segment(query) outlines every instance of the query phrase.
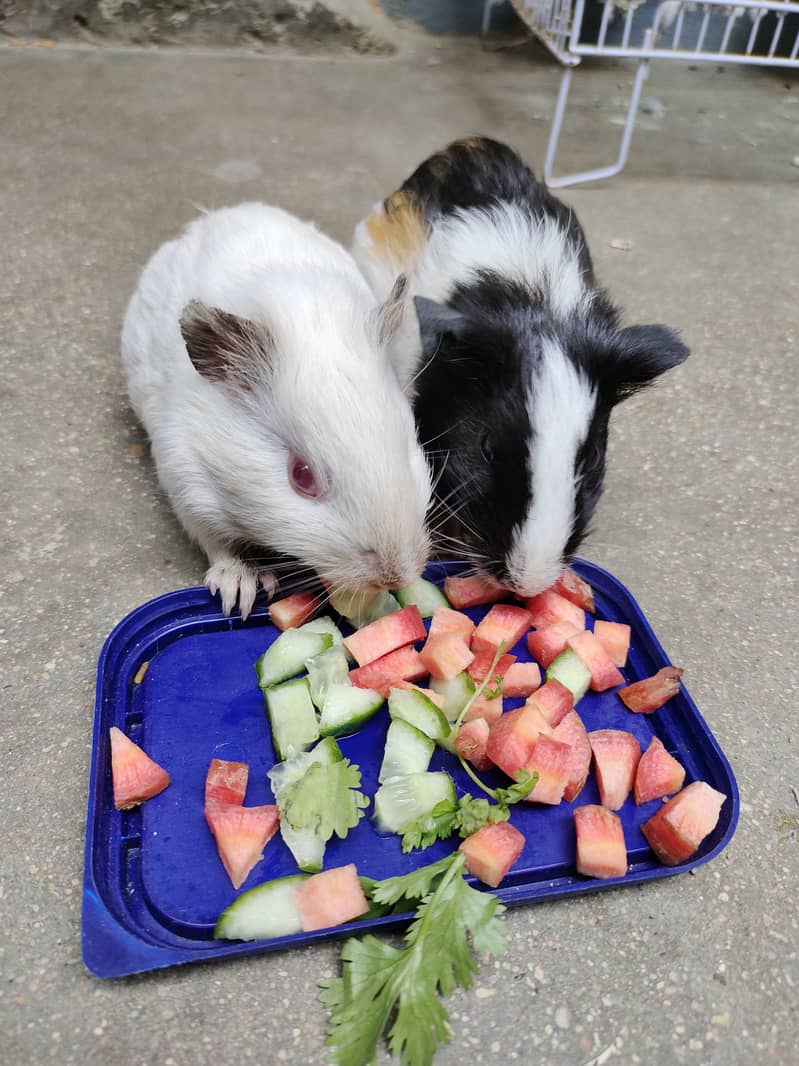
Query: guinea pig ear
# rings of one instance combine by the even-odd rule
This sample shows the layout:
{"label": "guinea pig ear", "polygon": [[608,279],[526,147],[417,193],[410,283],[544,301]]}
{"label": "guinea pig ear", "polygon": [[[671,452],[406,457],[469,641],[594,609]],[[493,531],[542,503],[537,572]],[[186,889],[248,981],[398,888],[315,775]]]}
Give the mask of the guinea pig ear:
{"label": "guinea pig ear", "polygon": [[416,296],[414,302],[420,329],[423,349],[426,354],[430,355],[437,349],[442,336],[446,334],[459,335],[463,330],[466,324],[466,317],[458,311],[424,297]]}
{"label": "guinea pig ear", "polygon": [[377,317],[377,330],[378,340],[381,345],[387,344],[395,335],[399,329],[403,320],[405,312],[405,298],[408,286],[408,279],[406,274],[400,274],[397,278],[388,297],[378,310]]}
{"label": "guinea pig ear", "polygon": [[615,392],[615,402],[620,402],[649,384],[660,375],[685,361],[691,352],[674,331],[663,324],[628,327],[619,331],[614,338],[614,361],[612,386]]}
{"label": "guinea pig ear", "polygon": [[266,327],[193,299],[184,309],[180,321],[180,327],[190,359],[199,373],[208,380],[249,389],[256,366],[270,363],[274,349],[274,340]]}

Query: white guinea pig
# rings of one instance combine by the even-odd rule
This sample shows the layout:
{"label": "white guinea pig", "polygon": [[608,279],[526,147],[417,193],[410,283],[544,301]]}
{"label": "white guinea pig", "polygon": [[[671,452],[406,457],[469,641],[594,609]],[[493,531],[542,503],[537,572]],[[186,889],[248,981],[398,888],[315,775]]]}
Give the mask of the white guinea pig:
{"label": "white guinea pig", "polygon": [[253,548],[288,556],[315,572],[330,589],[400,588],[420,575],[430,550],[425,520],[431,492],[429,468],[416,438],[413,415],[384,350],[401,319],[403,278],[380,307],[348,253],[337,243],[282,210],[255,202],[210,212],[188,226],[181,236],[161,247],[146,266],[125,315],[121,346],[131,403],[149,435],[159,478],[184,528],[206,553],[210,564],[205,580],[212,593],[220,591],[226,615],[237,602],[245,619],[253,605],[259,580],[272,595],[278,583],[272,569],[263,572],[246,560]]}

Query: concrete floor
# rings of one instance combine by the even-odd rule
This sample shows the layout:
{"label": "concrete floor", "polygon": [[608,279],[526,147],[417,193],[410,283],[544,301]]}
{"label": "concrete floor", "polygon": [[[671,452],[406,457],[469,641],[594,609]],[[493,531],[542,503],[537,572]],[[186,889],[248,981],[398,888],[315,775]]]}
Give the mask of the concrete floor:
{"label": "concrete floor", "polygon": [[[80,886],[96,659],[108,630],[133,607],[165,591],[200,582],[203,560],[187,545],[156,485],[143,438],[127,407],[117,353],[120,321],[139,269],[155,248],[204,206],[261,198],[311,217],[344,241],[366,207],[393,187],[430,150],[456,136],[481,131],[514,142],[539,169],[558,77],[552,60],[532,47],[486,55],[472,42],[431,44],[409,37],[403,53],[391,59],[308,59],[27,47],[0,51],[0,330],[2,358],[2,726],[3,748],[0,1023],[3,1062],[168,1066],[324,1062],[325,1013],[316,998],[316,981],[336,968],[337,947],[326,946],[103,983],[86,973],[80,958]],[[600,276],[634,321],[661,320],[683,329],[694,357],[650,392],[624,405],[614,422],[608,487],[586,555],[614,572],[635,594],[735,768],[743,802],[739,830],[725,854],[692,875],[508,913],[509,949],[500,963],[484,965],[473,991],[451,997],[453,1038],[438,1062],[607,1063],[771,1064],[797,1062],[799,786],[796,650],[799,511],[796,450],[799,313],[799,83],[782,75],[658,66],[645,91],[663,104],[642,117],[627,171],[614,181],[566,193],[586,226]],[[595,65],[578,73],[563,165],[579,166],[611,156],[629,72],[621,66]]]}

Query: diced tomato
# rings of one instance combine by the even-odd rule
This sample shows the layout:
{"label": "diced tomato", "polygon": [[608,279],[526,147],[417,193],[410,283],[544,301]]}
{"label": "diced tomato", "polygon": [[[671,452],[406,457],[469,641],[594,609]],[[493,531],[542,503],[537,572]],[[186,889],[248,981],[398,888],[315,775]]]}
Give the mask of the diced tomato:
{"label": "diced tomato", "polygon": [[683,671],[680,667],[667,666],[662,668],[653,676],[630,685],[618,691],[618,695],[629,709],[636,713],[651,713],[663,706],[667,701],[679,692],[680,682]]}
{"label": "diced tomato", "polygon": [[566,647],[567,640],[579,632],[579,628],[568,622],[558,622],[528,633],[527,638],[528,649],[545,670]]}
{"label": "diced tomato", "polygon": [[495,604],[489,610],[477,626],[472,638],[471,648],[476,652],[488,650],[494,653],[503,642],[504,650],[509,652],[529,629],[531,624],[531,614],[524,609],[510,604]]}
{"label": "diced tomato", "polygon": [[625,679],[599,641],[592,632],[586,630],[572,637],[567,641],[567,645],[572,648],[589,669],[591,673],[590,687],[594,691],[604,691],[619,684],[623,684]]}
{"label": "diced tomato", "polygon": [[525,766],[532,754],[534,745],[540,734],[551,735],[552,731],[537,707],[527,705],[505,713],[491,725],[486,752],[491,761],[509,776],[514,777],[517,771]]}
{"label": "diced tomato", "polygon": [[[466,670],[478,684],[486,677],[496,654],[495,650],[479,651]],[[497,675],[504,675],[507,670],[516,660],[516,656],[508,654],[503,654],[498,661],[488,687],[494,687]]]}
{"label": "diced tomato", "polygon": [[555,591],[568,600],[584,610],[594,613],[595,609],[593,590],[589,584],[581,578],[571,568],[567,568],[560,577],[554,586]]}
{"label": "diced tomato", "polygon": [[641,826],[641,830],[660,861],[667,865],[675,865],[690,858],[716,826],[723,805],[727,797],[703,781],[697,781],[690,784],[667,802],[647,821]]}
{"label": "diced tomato", "polygon": [[549,589],[527,600],[525,606],[532,616],[531,624],[537,629],[559,622],[568,622],[578,629],[585,629],[585,611],[566,599],[553,589]]}
{"label": "diced tomato", "polygon": [[616,814],[600,805],[586,805],[573,810],[577,842],[576,851],[576,863],[578,872],[586,876],[605,879],[624,876],[627,871],[627,854],[621,820]]}
{"label": "diced tomato", "polygon": [[301,917],[303,931],[310,931],[337,926],[365,914],[370,907],[360,883],[355,865],[349,865],[330,869],[313,875],[298,885],[294,891],[294,898]]}
{"label": "diced tomato", "polygon": [[594,634],[603,646],[614,663],[618,667],[622,667],[626,664],[631,637],[631,627],[627,624],[601,620],[596,620],[594,624]]}
{"label": "diced tomato", "polygon": [[572,709],[554,729],[553,738],[568,745],[570,749],[568,781],[564,789],[563,798],[568,802],[573,801],[582,790],[588,777],[592,755],[592,748],[584,725],[578,713]]}
{"label": "diced tomato", "polygon": [[271,603],[269,607],[270,618],[279,629],[284,631],[289,628],[298,627],[311,618],[321,604],[321,597],[310,592],[302,591]]}
{"label": "diced tomato", "polygon": [[277,805],[246,807],[239,805],[213,803],[205,808],[206,820],[216,840],[219,855],[235,890],[240,887],[263,856],[264,847],[279,828],[279,815]]}
{"label": "diced tomato", "polygon": [[110,737],[114,805],[117,810],[128,809],[139,804],[163,791],[170,784],[170,776],[137,745],[119,729],[114,726],[109,729]]}
{"label": "diced tomato", "polygon": [[483,716],[462,724],[455,740],[454,745],[457,752],[462,758],[470,762],[478,771],[488,771],[493,765],[486,753],[486,748],[489,732],[489,724]]}
{"label": "diced tomato", "polygon": [[205,785],[205,805],[216,803],[241,805],[245,797],[249,770],[248,763],[226,761],[215,758],[211,762],[207,773]]}
{"label": "diced tomato", "polygon": [[475,656],[460,634],[453,632],[429,636],[420,652],[420,658],[433,678],[441,680],[452,680],[473,662]]}
{"label": "diced tomato", "polygon": [[396,681],[392,687],[404,690],[414,690],[419,692],[441,709],[444,707],[446,700],[443,695],[428,688],[421,687],[411,682],[405,681]]}
{"label": "diced tomato", "polygon": [[685,777],[685,768],[665,748],[659,738],[653,736],[647,749],[642,755],[637,768],[634,785],[634,796],[636,804],[640,805],[649,801],[679,792],[683,785]]}
{"label": "diced tomato", "polygon": [[460,634],[466,643],[470,644],[475,628],[475,623],[466,615],[461,612],[443,606],[436,608],[432,617],[428,634],[432,636],[445,632],[456,632]]}
{"label": "diced tomato", "polygon": [[390,688],[398,681],[417,680],[426,676],[428,672],[417,651],[412,645],[395,650],[365,666],[351,670],[349,676],[352,684],[362,688],[370,688],[379,692],[387,699]]}
{"label": "diced tomato", "polygon": [[555,678],[548,681],[530,696],[527,702],[537,706],[550,726],[554,729],[573,708],[574,704],[573,693]]}
{"label": "diced tomato", "polygon": [[587,733],[593,753],[601,804],[615,811],[622,807],[633,786],[636,769],[641,754],[639,741],[629,732],[613,729],[602,729]]}
{"label": "diced tomato", "polygon": [[534,787],[526,797],[526,801],[557,805],[563,797],[565,787],[569,780],[571,755],[569,746],[545,735],[539,735],[525,767],[528,773],[538,773],[538,779]]}
{"label": "diced tomato", "polygon": [[424,639],[427,635],[424,623],[417,606],[412,604],[375,620],[344,639],[344,643],[360,667],[367,665],[397,649]]}
{"label": "diced tomato", "polygon": [[541,673],[537,664],[530,662],[523,663],[517,661],[508,667],[503,676],[503,694],[509,698],[530,697],[541,684]]}
{"label": "diced tomato", "polygon": [[445,579],[444,586],[444,592],[452,607],[461,610],[480,605],[496,602],[507,597],[510,592],[492,578],[485,575],[475,575],[468,577],[450,576]]}
{"label": "diced tomato", "polygon": [[524,836],[507,821],[484,826],[468,837],[459,845],[459,850],[465,854],[467,871],[479,880],[493,888],[498,887],[513,865],[517,862],[523,851],[525,842]]}

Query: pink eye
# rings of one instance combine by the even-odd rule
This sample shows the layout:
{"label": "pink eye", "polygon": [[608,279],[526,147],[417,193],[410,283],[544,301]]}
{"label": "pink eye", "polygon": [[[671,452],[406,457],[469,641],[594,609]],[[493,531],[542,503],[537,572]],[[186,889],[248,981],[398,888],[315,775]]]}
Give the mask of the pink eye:
{"label": "pink eye", "polygon": [[319,487],[312,468],[302,459],[292,455],[289,460],[289,477],[293,490],[299,494],[315,499],[319,494]]}

